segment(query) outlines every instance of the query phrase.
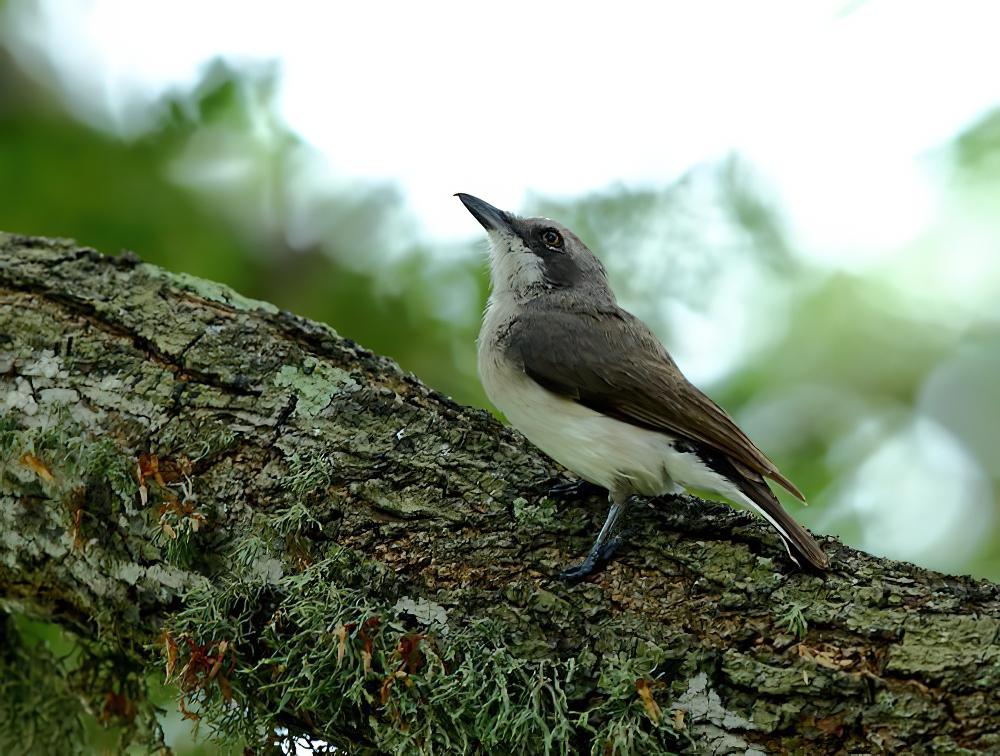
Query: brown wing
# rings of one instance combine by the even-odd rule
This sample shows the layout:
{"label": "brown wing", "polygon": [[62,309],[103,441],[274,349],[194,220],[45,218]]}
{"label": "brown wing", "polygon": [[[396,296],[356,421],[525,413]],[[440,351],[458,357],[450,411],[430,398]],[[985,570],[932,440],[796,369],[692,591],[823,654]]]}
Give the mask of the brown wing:
{"label": "brown wing", "polygon": [[803,501],[803,495],[777,468],[716,403],[687,381],[656,337],[641,321],[618,307],[591,314],[529,307],[512,324],[505,340],[507,355],[522,365],[527,375],[545,388],[619,420],[699,442],[726,454],[737,468],[771,478]]}

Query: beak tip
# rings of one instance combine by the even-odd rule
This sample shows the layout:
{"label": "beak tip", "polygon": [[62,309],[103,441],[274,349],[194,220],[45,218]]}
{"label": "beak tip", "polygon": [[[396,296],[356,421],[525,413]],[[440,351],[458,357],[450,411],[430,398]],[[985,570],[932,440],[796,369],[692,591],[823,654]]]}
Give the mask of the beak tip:
{"label": "beak tip", "polygon": [[474,196],[460,192],[453,195],[458,197],[469,211],[487,231],[496,231],[510,228],[510,215]]}

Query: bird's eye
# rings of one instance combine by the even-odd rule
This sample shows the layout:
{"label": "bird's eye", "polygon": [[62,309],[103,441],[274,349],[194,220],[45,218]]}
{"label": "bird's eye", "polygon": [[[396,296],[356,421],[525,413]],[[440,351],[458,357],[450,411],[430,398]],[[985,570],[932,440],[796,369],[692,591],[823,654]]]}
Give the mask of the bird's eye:
{"label": "bird's eye", "polygon": [[560,233],[553,229],[547,229],[542,233],[541,238],[542,241],[547,247],[555,249],[562,247],[564,241]]}

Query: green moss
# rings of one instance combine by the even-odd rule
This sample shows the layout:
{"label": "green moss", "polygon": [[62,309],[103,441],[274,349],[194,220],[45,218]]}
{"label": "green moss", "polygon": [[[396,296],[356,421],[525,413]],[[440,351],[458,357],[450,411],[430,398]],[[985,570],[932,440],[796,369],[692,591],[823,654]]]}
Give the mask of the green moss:
{"label": "green moss", "polygon": [[[317,732],[358,732],[358,739],[373,743],[380,751],[411,754],[476,751],[489,752],[572,753],[584,742],[592,753],[664,752],[678,740],[664,716],[654,723],[637,693],[636,680],[653,676],[661,655],[646,648],[636,657],[610,656],[600,662],[599,700],[582,703],[572,697],[580,665],[574,657],[558,662],[513,654],[504,624],[484,619],[467,626],[453,626],[441,606],[418,610],[422,601],[392,595],[393,576],[385,567],[334,546],[325,559],[297,573],[267,574],[258,567],[276,556],[269,545],[257,539],[236,545],[234,563],[245,567],[187,595],[184,610],[168,628],[178,656],[173,664],[174,676],[186,694],[186,705],[210,723],[221,737],[267,738],[279,726],[304,718],[316,723]],[[224,677],[209,677],[210,663],[201,663],[201,673],[190,673],[204,655],[221,661]],[[285,529],[298,518],[286,512],[275,524]],[[255,662],[243,663],[242,649],[253,646]],[[343,588],[346,584],[363,585],[365,589]],[[261,697],[270,698],[269,706],[260,706]],[[356,744],[344,742],[334,744],[349,749]]]}

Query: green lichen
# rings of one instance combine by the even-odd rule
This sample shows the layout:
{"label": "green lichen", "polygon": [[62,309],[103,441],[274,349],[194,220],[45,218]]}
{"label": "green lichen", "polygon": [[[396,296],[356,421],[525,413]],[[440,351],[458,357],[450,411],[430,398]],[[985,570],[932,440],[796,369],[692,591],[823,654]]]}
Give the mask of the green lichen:
{"label": "green lichen", "polygon": [[[138,477],[138,461],[110,438],[90,439],[87,427],[69,412],[68,408],[62,407],[28,428],[22,428],[11,418],[5,418],[0,430],[0,479],[5,475],[22,491],[36,489],[47,498],[62,502],[62,524],[76,547],[81,549],[87,538],[123,517],[146,520],[150,545],[159,549],[169,564],[180,567],[189,567],[198,553],[197,534],[206,522],[206,509],[198,506],[191,478],[185,478],[163,488],[152,478],[144,482],[145,512],[139,512],[143,506]],[[199,450],[215,452],[228,436],[206,434]],[[25,461],[25,455],[31,455],[30,463]]]}
{"label": "green lichen", "polygon": [[150,278],[167,280],[180,289],[190,292],[203,299],[223,304],[234,309],[250,311],[259,310],[276,315],[280,310],[273,304],[265,301],[257,300],[247,297],[222,284],[195,277],[185,273],[169,272],[157,266],[142,263],[138,268]]}
{"label": "green lichen", "polygon": [[313,417],[321,412],[330,402],[333,395],[341,391],[351,391],[360,388],[348,372],[320,361],[313,357],[306,357],[300,366],[285,365],[281,367],[274,379],[274,385],[280,388],[290,388],[294,391],[297,401],[295,407],[295,415],[302,418]]}
{"label": "green lichen", "polygon": [[166,562],[175,567],[188,568],[195,565],[201,553],[199,534],[205,527],[209,516],[203,509],[199,508],[190,490],[191,481],[187,480],[182,486],[182,496],[169,499],[159,506],[159,519],[152,524],[151,542],[160,549]]}
{"label": "green lichen", "polygon": [[946,673],[957,666],[980,670],[979,684],[986,686],[1000,686],[1000,620],[990,617],[943,615],[908,619],[902,643],[893,648],[886,667],[890,672],[907,675],[921,675],[933,677]]}
{"label": "green lichen", "polygon": [[[101,602],[93,620],[101,627],[113,628],[122,616],[134,616],[137,610],[134,601],[126,596],[124,584],[160,597],[178,593],[191,581],[187,573],[170,571],[189,562],[184,553],[195,553],[181,522],[174,525],[183,538],[157,542],[157,506],[164,494],[152,480],[146,488],[145,507],[140,492],[137,458],[119,446],[115,438],[94,435],[85,415],[72,412],[68,406],[57,406],[29,417],[6,417],[0,430],[0,557],[0,565],[21,569],[41,558],[60,564],[65,559],[73,569],[73,579],[67,583],[65,599],[70,603],[80,597]],[[96,546],[108,531],[119,534],[112,549]],[[168,565],[142,563],[166,556]]]}
{"label": "green lichen", "polygon": [[537,504],[530,504],[528,500],[522,497],[518,497],[513,502],[514,517],[518,522],[526,527],[541,529],[551,528],[555,525],[558,514],[555,503],[545,496],[538,500]]}
{"label": "green lichen", "polygon": [[135,470],[135,462],[112,439],[104,438],[88,444],[83,444],[78,457],[78,468],[81,482],[92,490],[98,487],[106,487],[114,504],[113,511],[116,513],[120,511],[133,512],[138,500],[138,483]]}
{"label": "green lichen", "polygon": [[791,604],[783,615],[779,615],[777,619],[777,623],[784,626],[787,632],[793,635],[796,639],[801,640],[805,637],[808,631],[808,624],[803,612],[805,605],[797,604]]}
{"label": "green lichen", "polygon": [[237,441],[238,435],[230,426],[216,418],[186,418],[183,422],[175,419],[161,427],[156,433],[152,450],[159,454],[171,457],[186,457],[192,462],[196,462],[219,455],[232,448]]}
{"label": "green lichen", "polygon": [[22,429],[19,423],[12,413],[5,415],[0,415],[0,461],[8,459],[12,454],[16,444],[18,443],[18,434]]}
{"label": "green lichen", "polygon": [[315,494],[330,485],[333,479],[333,474],[336,469],[326,450],[320,447],[303,445],[300,449],[288,453],[285,457],[287,468],[283,475],[284,484],[288,491],[297,497],[304,497]]}
{"label": "green lichen", "polygon": [[[346,751],[592,753],[724,752],[856,750],[1000,750],[994,725],[998,676],[996,594],[985,587],[828,546],[838,566],[824,577],[792,572],[774,533],[722,520],[701,502],[680,498],[635,515],[637,534],[600,575],[571,588],[550,577],[589,544],[592,510],[578,501],[554,505],[531,495],[550,465],[484,417],[437,398],[377,357],[325,338],[324,329],[229,294],[220,287],[61,249],[50,256],[40,241],[5,258],[0,276],[13,276],[13,300],[0,304],[0,330],[12,336],[12,359],[0,354],[0,399],[9,413],[0,419],[0,573],[9,589],[0,606],[8,615],[43,611],[81,632],[78,667],[60,666],[63,653],[0,630],[0,706],[9,705],[0,725],[0,753],[27,742],[51,753],[70,750],[80,730],[52,728],[52,742],[37,740],[43,719],[100,710],[109,691],[149,711],[137,669],[176,681],[185,706],[226,742],[269,748],[281,726],[289,736],[325,733]],[[161,484],[149,473],[140,492],[136,466],[151,455],[174,468]],[[137,748],[154,747],[154,739],[136,734]]]}
{"label": "green lichen", "polygon": [[[422,485],[402,488],[393,485],[392,482],[380,479],[373,479],[368,481],[351,483],[349,489],[351,494],[361,497],[381,512],[402,519],[409,519],[424,516],[438,516],[442,514],[433,501],[428,501],[426,487]],[[451,516],[456,520],[461,520],[462,512],[451,512]]]}
{"label": "green lichen", "polygon": [[[598,753],[598,747],[602,748],[604,753],[626,754],[641,753],[665,753],[676,749],[688,739],[673,728],[669,708],[665,705],[669,700],[665,685],[659,682],[657,669],[663,664],[666,655],[663,650],[652,644],[645,645],[634,654],[609,654],[602,659],[597,689],[605,696],[598,706],[582,715],[581,725],[586,726],[598,721],[601,725],[594,728],[594,740],[592,753]],[[644,705],[638,692],[639,681],[643,681],[654,696],[659,693],[661,713],[654,719]]]}
{"label": "green lichen", "polygon": [[763,752],[753,747],[738,733],[756,730],[755,724],[738,713],[727,708],[718,692],[714,689],[707,675],[702,671],[687,680],[683,691],[673,704],[676,710],[684,712],[685,730],[692,746],[697,743],[699,751],[714,753],[740,753],[749,756],[763,756]]}
{"label": "green lichen", "polygon": [[[130,513],[137,498],[138,488],[134,470],[135,462],[109,438],[90,440],[85,427],[64,407],[29,427],[22,427],[12,418],[5,418],[0,429],[0,482],[5,475],[18,487],[37,488],[53,499],[60,499],[73,508],[89,505],[104,514]],[[87,490],[86,500],[71,500],[80,490]]]}
{"label": "green lichen", "polygon": [[312,509],[300,501],[296,501],[269,520],[271,529],[276,533],[284,537],[299,535],[322,528],[322,523],[316,518]]}
{"label": "green lichen", "polygon": [[[393,599],[391,574],[383,567],[333,545],[326,558],[297,573],[263,575],[256,565],[276,556],[269,544],[256,540],[236,545],[233,563],[246,566],[188,595],[182,613],[170,624],[169,633],[178,654],[172,668],[190,670],[186,676],[174,673],[187,697],[187,707],[209,723],[222,738],[270,739],[277,728],[304,717],[315,723],[314,732],[355,732],[382,752],[405,754],[457,752],[575,754],[583,741],[591,754],[663,753],[679,741],[666,718],[651,719],[637,692],[637,680],[655,676],[659,656],[646,650],[637,656],[613,655],[599,662],[599,699],[582,708],[573,697],[580,668],[577,658],[555,661],[521,657],[512,652],[504,624],[482,618],[465,627],[448,623],[445,608],[404,598]],[[205,654],[214,659],[223,657],[224,678],[189,673],[194,660]],[[243,663],[241,651],[252,644],[256,661]],[[350,750],[356,743],[333,741],[336,746]],[[260,707],[262,696],[271,703]]]}

